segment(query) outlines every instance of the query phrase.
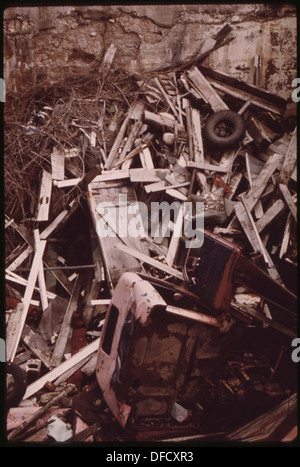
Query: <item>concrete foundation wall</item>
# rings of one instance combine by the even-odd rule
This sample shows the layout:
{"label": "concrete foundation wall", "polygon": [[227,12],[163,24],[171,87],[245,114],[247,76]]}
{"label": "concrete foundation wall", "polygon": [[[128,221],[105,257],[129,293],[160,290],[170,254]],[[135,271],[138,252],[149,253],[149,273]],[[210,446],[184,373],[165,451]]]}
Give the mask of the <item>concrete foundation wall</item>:
{"label": "concrete foundation wall", "polygon": [[42,77],[54,80],[67,69],[75,69],[79,71],[97,70],[105,52],[112,43],[118,46],[114,61],[115,68],[133,73],[153,71],[172,64],[175,58],[179,63],[189,59],[197,52],[205,39],[214,36],[225,24],[229,24],[233,29],[234,40],[209,55],[203,64],[253,83],[254,75],[254,57],[260,55],[260,66],[259,85],[264,88],[285,98],[290,98],[292,81],[297,75],[297,21],[295,8],[288,4],[252,4],[246,5],[213,4],[207,5],[201,4],[177,5],[112,5],[102,6],[88,5],[56,7],[16,7],[6,9],[4,13],[4,75],[7,90],[22,90]]}

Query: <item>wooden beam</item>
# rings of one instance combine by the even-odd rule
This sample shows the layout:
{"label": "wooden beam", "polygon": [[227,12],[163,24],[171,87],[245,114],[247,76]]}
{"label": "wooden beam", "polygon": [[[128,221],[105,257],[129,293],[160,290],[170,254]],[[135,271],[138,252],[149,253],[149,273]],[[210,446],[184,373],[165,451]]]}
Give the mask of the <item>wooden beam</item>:
{"label": "wooden beam", "polygon": [[136,183],[143,183],[161,181],[165,176],[165,175],[170,173],[170,169],[149,169],[139,168],[129,169],[129,175],[131,182]]}
{"label": "wooden beam", "polygon": [[28,247],[11,263],[7,268],[8,271],[15,271],[30,255],[33,251],[33,247],[30,245],[28,245]]}
{"label": "wooden beam", "polygon": [[297,129],[296,127],[293,133],[293,134],[283,161],[282,167],[279,174],[278,183],[281,184],[287,185],[292,175],[296,165],[297,159]]}
{"label": "wooden beam", "polygon": [[286,184],[279,184],[279,187],[286,202],[290,211],[292,214],[297,224],[297,208]]}
{"label": "wooden beam", "polygon": [[129,109],[127,115],[122,124],[118,134],[115,140],[108,156],[105,162],[104,168],[108,170],[112,168],[113,164],[118,152],[126,131],[128,125],[131,118],[132,113],[134,110],[136,103],[136,102],[131,105]]}
{"label": "wooden beam", "polygon": [[164,89],[162,84],[158,77],[156,77],[155,76],[154,81],[158,88],[161,93],[165,99],[170,108],[175,116],[175,117],[179,119],[179,115],[172,102],[168,95]]}
{"label": "wooden beam", "polygon": [[[157,126],[163,129],[166,129],[174,131],[175,125],[175,119],[169,118],[165,115],[158,114],[158,115],[152,112],[145,110],[144,115],[144,121],[157,127]],[[184,132],[185,129],[183,125],[178,124],[178,131]]]}
{"label": "wooden beam", "polygon": [[39,242],[36,249],[31,268],[29,275],[27,284],[23,298],[22,302],[17,307],[16,318],[17,316],[17,321],[13,326],[13,321],[10,325],[11,318],[8,324],[6,346],[7,344],[7,361],[13,361],[17,350],[27,316],[28,311],[30,303],[39,271],[40,265],[44,252],[46,244],[45,240]]}
{"label": "wooden beam", "polygon": [[23,399],[27,399],[43,388],[46,383],[54,381],[63,374],[76,365],[81,362],[85,362],[92,354],[98,350],[100,341],[100,338],[97,338],[91,343],[86,346],[80,350],[75,354],[55,368],[49,372],[48,372],[40,378],[32,383],[28,386]]}
{"label": "wooden beam", "polygon": [[[48,302],[46,286],[44,273],[43,266],[43,262],[41,257],[41,259],[38,274],[38,280],[40,291],[40,295],[42,307],[43,312],[48,306]],[[34,238],[36,247],[36,251],[40,246],[41,242],[39,232],[40,231],[36,230],[34,232]]]}
{"label": "wooden beam", "polygon": [[168,252],[166,257],[166,261],[169,266],[173,266],[173,265],[177,252],[181,236],[183,219],[183,205],[181,204],[176,220],[175,219],[173,234],[169,245]]}
{"label": "wooden beam", "polygon": [[47,221],[49,217],[49,212],[51,196],[52,188],[52,177],[50,173],[45,170],[43,170],[41,183],[40,187],[39,202],[38,211],[36,219],[38,221]]}
{"label": "wooden beam", "polygon": [[71,319],[73,314],[76,310],[78,306],[78,302],[81,289],[82,281],[82,276],[78,275],[75,282],[72,294],[69,301],[68,305],[61,327],[60,331],[53,353],[50,366],[55,367],[61,363],[65,349],[69,336],[71,328]]}
{"label": "wooden beam", "polygon": [[274,220],[283,212],[286,207],[284,202],[280,199],[278,199],[263,215],[260,219],[257,220],[256,225],[257,230],[260,234],[268,225],[269,227]]}
{"label": "wooden beam", "polygon": [[187,165],[187,167],[191,168],[195,168],[201,170],[206,170],[216,172],[227,173],[227,167],[210,164],[203,162],[191,162],[189,161]]}
{"label": "wooden beam", "polygon": [[219,71],[200,65],[199,68],[205,77],[206,77],[211,81],[217,82],[218,85],[222,85],[222,90],[229,92],[229,90],[235,93],[236,97],[246,101],[250,100],[252,104],[279,114],[283,114],[286,107],[287,101],[277,94],[273,94],[263,89],[231,76]]}
{"label": "wooden beam", "polygon": [[64,154],[55,147],[54,146],[51,156],[52,176],[52,180],[64,180],[65,169],[64,166]]}
{"label": "wooden beam", "polygon": [[246,208],[246,204],[242,202],[237,202],[234,207],[235,213],[254,251],[261,253],[266,264],[268,273],[273,279],[281,283],[282,281],[269,254],[266,249],[258,233],[253,219],[250,212],[249,208]]}
{"label": "wooden beam", "polygon": [[185,187],[190,185],[190,182],[185,182],[180,184],[170,185],[169,184],[167,185],[166,186],[165,181],[158,181],[160,182],[155,182],[144,186],[146,193],[150,193],[154,192],[165,191],[171,189],[175,189]]}
{"label": "wooden beam", "polygon": [[280,260],[287,252],[289,244],[291,230],[292,222],[292,216],[291,212],[290,212],[287,217],[286,223],[284,231],[281,245],[279,255]]}
{"label": "wooden beam", "polygon": [[228,110],[228,107],[219,95],[200,71],[197,67],[193,67],[193,68],[185,73],[190,83],[203,99],[209,103],[213,111],[216,112],[222,110]]}
{"label": "wooden beam", "polygon": [[124,245],[120,243],[116,245],[116,248],[123,252],[136,258],[140,261],[149,264],[154,267],[165,272],[166,273],[175,277],[176,277],[181,280],[184,280],[183,274],[179,271],[152,258],[143,254],[137,250],[135,250]]}
{"label": "wooden beam", "polygon": [[252,186],[244,197],[244,199],[247,205],[250,212],[256,204],[263,192],[270,178],[275,171],[280,162],[283,157],[279,154],[275,154],[270,157],[261,171],[257,177],[253,182]]}

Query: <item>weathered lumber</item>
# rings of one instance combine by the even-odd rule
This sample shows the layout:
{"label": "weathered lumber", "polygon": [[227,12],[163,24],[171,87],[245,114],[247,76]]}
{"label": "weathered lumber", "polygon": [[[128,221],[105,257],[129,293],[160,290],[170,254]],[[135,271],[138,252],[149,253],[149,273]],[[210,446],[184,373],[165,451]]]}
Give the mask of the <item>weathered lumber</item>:
{"label": "weathered lumber", "polygon": [[55,367],[61,363],[65,349],[69,336],[71,329],[71,319],[73,314],[76,310],[78,306],[78,302],[82,284],[82,276],[78,275],[73,288],[72,294],[70,298],[66,312],[62,323],[60,331],[53,353],[50,365],[52,368]]}
{"label": "weathered lumber", "polygon": [[288,149],[285,155],[281,169],[279,174],[278,183],[281,184],[287,185],[294,171],[296,165],[297,159],[297,128],[296,128],[293,134],[289,144]]}
{"label": "weathered lumber", "polygon": [[256,225],[257,231],[260,233],[267,227],[271,225],[273,221],[275,221],[280,214],[284,211],[286,207],[284,202],[280,199],[278,199],[263,215],[260,219],[257,220]]}
{"label": "weathered lumber", "polygon": [[16,428],[8,434],[7,439],[11,442],[19,434],[23,431],[33,423],[42,417],[49,409],[60,401],[65,397],[71,393],[76,388],[73,384],[67,386],[63,391],[59,392],[59,394],[50,400],[47,404],[42,407],[29,417]]}
{"label": "weathered lumber", "polygon": [[251,211],[259,199],[263,192],[270,178],[275,171],[282,158],[281,154],[275,154],[269,158],[264,167],[261,171],[257,177],[253,182],[252,186],[249,190],[244,197],[244,199],[247,204],[249,211]]}
{"label": "weathered lumber", "polygon": [[39,200],[38,211],[36,219],[38,221],[47,221],[49,216],[49,212],[51,196],[52,188],[52,177],[50,173],[45,170],[43,170],[41,183],[40,187]]}
{"label": "weathered lumber", "polygon": [[[147,110],[145,110],[144,115],[144,121],[157,127],[159,127],[164,130],[166,129],[174,131],[175,125],[175,120],[172,118],[168,118],[166,115],[156,114]],[[185,129],[183,125],[178,124],[178,130],[183,132]]]}
{"label": "weathered lumber", "polygon": [[88,358],[95,352],[99,349],[100,338],[97,338],[91,343],[86,346],[80,350],[78,352],[49,372],[48,372],[40,378],[32,383],[28,386],[23,399],[27,399],[43,388],[44,385],[48,382],[53,382],[58,378],[76,365],[82,362],[85,363]]}
{"label": "weathered lumber", "polygon": [[54,146],[51,156],[52,177],[52,180],[64,180],[65,169],[64,166],[64,154],[55,147]]}
{"label": "weathered lumber", "polygon": [[30,272],[22,303],[18,305],[15,315],[16,319],[14,322],[10,319],[8,324],[7,333],[7,338],[6,342],[7,346],[7,361],[13,361],[17,350],[27,316],[28,311],[38,274],[41,262],[44,252],[46,244],[45,239],[37,245]]}
{"label": "weathered lumber", "polygon": [[181,205],[177,217],[175,220],[173,234],[169,245],[168,252],[166,257],[166,261],[169,266],[173,266],[174,261],[176,257],[177,252],[181,236],[183,219],[183,207],[181,203]]}
{"label": "weathered lumber", "polygon": [[[48,306],[48,302],[46,286],[44,272],[43,268],[43,264],[42,257],[40,263],[40,264],[38,272],[38,282],[40,290],[40,295],[42,307],[42,310],[45,310]],[[40,239],[39,231],[35,229],[34,233],[34,237],[36,246],[36,249],[40,247],[41,240]]]}
{"label": "weathered lumber", "polygon": [[282,258],[287,252],[289,244],[291,230],[292,222],[292,216],[291,212],[290,212],[287,217],[286,223],[284,231],[281,245],[279,254],[279,258]]}
{"label": "weathered lumber", "polygon": [[246,207],[246,203],[242,201],[235,203],[234,209],[237,217],[251,245],[255,253],[261,253],[265,262],[267,269],[269,275],[275,280],[282,283],[281,279],[270,256],[265,247],[258,233],[253,219],[250,212],[249,208]]}
{"label": "weathered lumber", "polygon": [[179,279],[184,280],[183,274],[179,271],[152,258],[141,253],[137,250],[129,248],[128,247],[120,243],[116,245],[117,249],[129,255],[131,255],[138,259],[139,261],[144,262],[175,277]]}
{"label": "weathered lumber", "polygon": [[50,364],[52,356],[52,353],[48,347],[45,340],[40,334],[36,332],[26,324],[25,324],[22,335],[22,340],[34,355],[39,359],[40,359],[43,364],[46,368],[50,368]]}
{"label": "weathered lumber", "polygon": [[279,114],[283,114],[285,110],[287,102],[277,94],[273,94],[263,89],[231,76],[219,71],[200,65],[199,68],[203,75],[211,81],[217,82],[217,84],[222,85],[222,90],[229,93],[234,93],[236,97],[243,100],[252,102],[252,104],[273,112]]}
{"label": "weathered lumber", "polygon": [[165,99],[167,103],[172,111],[174,113],[175,117],[179,119],[179,115],[172,102],[164,88],[159,78],[160,77],[155,77],[154,80],[159,90]]}
{"label": "weathered lumber", "polygon": [[136,102],[135,102],[129,107],[127,115],[122,124],[118,134],[104,164],[104,168],[108,170],[112,168],[115,159],[119,150],[120,145],[124,137],[125,133],[126,130],[130,120],[136,104]]}
{"label": "weathered lumber", "polygon": [[160,182],[155,182],[144,186],[146,193],[150,193],[162,191],[166,191],[170,189],[175,189],[185,187],[191,184],[189,183],[191,182],[185,182],[180,184],[170,185],[169,184],[167,185],[166,186],[165,181],[158,181]]}
{"label": "weathered lumber", "polygon": [[188,80],[193,87],[197,92],[205,101],[209,103],[213,111],[216,112],[222,110],[228,110],[228,107],[219,95],[200,71],[197,67],[193,67],[193,68],[187,71],[186,74]]}
{"label": "weathered lumber", "polygon": [[294,218],[297,223],[297,208],[286,184],[279,184],[279,187],[286,202],[288,207]]}
{"label": "weathered lumber", "polygon": [[187,164],[187,167],[192,168],[194,168],[202,170],[206,170],[216,172],[227,173],[227,167],[223,166],[215,165],[203,162],[193,162],[189,161]]}

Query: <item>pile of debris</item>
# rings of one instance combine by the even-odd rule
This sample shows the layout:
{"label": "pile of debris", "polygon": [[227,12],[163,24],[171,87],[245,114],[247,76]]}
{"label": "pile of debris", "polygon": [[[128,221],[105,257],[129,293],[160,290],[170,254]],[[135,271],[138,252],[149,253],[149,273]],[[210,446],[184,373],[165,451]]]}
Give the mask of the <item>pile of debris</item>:
{"label": "pile of debris", "polygon": [[[44,441],[102,441],[181,438],[204,439],[207,434],[232,431],[269,410],[285,413],[287,400],[290,408],[295,404],[296,376],[289,349],[296,332],[296,302],[297,146],[295,117],[287,115],[285,100],[262,89],[201,65],[199,60],[180,69],[144,76],[130,77],[113,71],[111,66],[116,48],[111,46],[100,69],[90,76],[68,75],[63,82],[36,85],[23,96],[8,94],[5,111],[6,245],[6,353],[8,378],[15,380],[7,390],[7,427],[9,440]],[[97,356],[103,328],[118,282],[128,272],[137,274],[159,291],[167,305],[167,311],[183,318],[222,328],[220,342],[234,321],[244,338],[237,340],[217,377],[198,369],[192,379],[203,378],[206,386],[201,395],[197,389],[185,408],[176,395],[166,423],[149,421],[147,430],[131,420],[134,430],[124,430],[96,378]],[[187,232],[183,230],[185,204],[191,206],[189,226],[205,226],[203,249],[186,248]],[[259,397],[259,410],[240,413],[241,401],[246,393],[245,385]],[[164,211],[154,231],[149,229],[153,207],[177,206],[177,215]],[[227,272],[230,255],[225,258],[220,245],[238,253],[240,275]],[[247,439],[254,432],[246,429],[226,439]],[[203,57],[217,46],[214,42],[203,49]],[[220,403],[211,411],[212,392]],[[274,421],[270,415],[254,428]],[[194,214],[198,202],[204,211]],[[190,346],[189,352],[197,354],[194,346]],[[229,326],[225,333],[224,318]]]}

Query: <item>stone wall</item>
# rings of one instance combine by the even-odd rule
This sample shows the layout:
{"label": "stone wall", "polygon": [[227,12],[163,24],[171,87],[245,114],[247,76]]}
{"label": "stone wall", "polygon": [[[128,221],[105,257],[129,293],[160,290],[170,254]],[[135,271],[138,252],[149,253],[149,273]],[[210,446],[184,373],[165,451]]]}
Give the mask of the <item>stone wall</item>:
{"label": "stone wall", "polygon": [[172,64],[175,57],[178,63],[187,60],[195,54],[205,39],[213,36],[226,24],[232,26],[234,39],[228,44],[210,54],[203,64],[253,83],[254,75],[254,57],[260,55],[260,64],[259,85],[264,88],[285,98],[290,98],[292,80],[296,77],[297,67],[297,21],[295,7],[287,4],[247,4],[235,5],[223,4],[209,5],[199,4],[177,5],[129,5],[42,7],[17,7],[9,8],[4,11],[4,75],[7,90],[20,91],[43,77],[55,81],[67,68],[81,71],[97,70],[105,52],[112,43],[118,46],[114,61],[114,67],[132,73],[153,71]]}

